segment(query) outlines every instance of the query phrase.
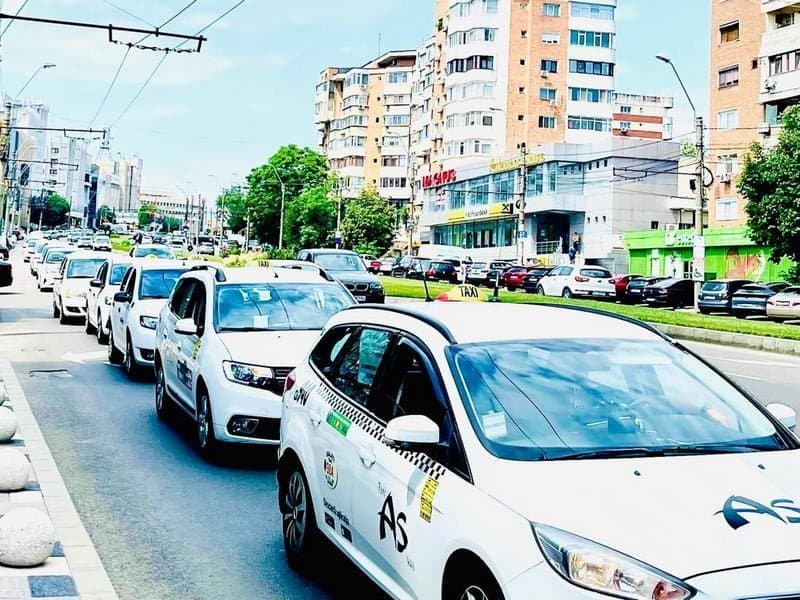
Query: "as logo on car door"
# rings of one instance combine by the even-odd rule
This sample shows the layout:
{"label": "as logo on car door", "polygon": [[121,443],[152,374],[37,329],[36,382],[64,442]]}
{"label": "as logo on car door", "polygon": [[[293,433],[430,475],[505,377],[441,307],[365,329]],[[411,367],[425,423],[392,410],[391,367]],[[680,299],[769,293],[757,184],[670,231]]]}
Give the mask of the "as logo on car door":
{"label": "as logo on car door", "polygon": [[404,526],[406,522],[406,514],[402,512],[395,513],[395,510],[392,495],[390,492],[387,496],[379,513],[380,522],[380,540],[384,540],[390,531],[395,545],[398,552],[401,553],[405,550],[408,544],[408,538]]}

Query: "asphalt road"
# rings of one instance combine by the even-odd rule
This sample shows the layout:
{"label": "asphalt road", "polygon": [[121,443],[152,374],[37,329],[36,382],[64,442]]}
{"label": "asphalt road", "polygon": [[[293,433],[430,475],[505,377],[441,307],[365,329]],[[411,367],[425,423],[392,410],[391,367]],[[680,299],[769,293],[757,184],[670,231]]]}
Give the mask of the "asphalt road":
{"label": "asphalt road", "polygon": [[122,599],[226,599],[362,597],[382,597],[377,588],[333,550],[312,580],[302,578],[287,567],[283,550],[272,460],[265,451],[230,452],[217,464],[208,464],[193,451],[190,423],[180,420],[166,426],[155,417],[152,382],[129,382],[120,368],[107,364],[103,348],[77,324],[61,326],[52,317],[51,294],[38,292],[25,264],[13,255],[15,283],[11,288],[0,288],[0,356],[11,361],[79,513],[117,591]]}
{"label": "asphalt road", "polygon": [[[80,514],[115,587],[123,599],[229,599],[354,597],[371,598],[383,596],[367,579],[332,550],[313,580],[303,579],[287,568],[282,546],[272,463],[264,452],[241,451],[229,453],[219,464],[211,465],[199,458],[192,448],[190,424],[180,421],[164,426],[154,414],[152,382],[129,383],[120,369],[106,363],[104,349],[78,325],[59,326],[52,316],[51,293],[39,293],[16,251],[13,256],[16,282],[11,288],[0,289],[0,356],[11,360]],[[726,347],[686,343],[764,402],[785,402],[800,410],[800,358]]]}

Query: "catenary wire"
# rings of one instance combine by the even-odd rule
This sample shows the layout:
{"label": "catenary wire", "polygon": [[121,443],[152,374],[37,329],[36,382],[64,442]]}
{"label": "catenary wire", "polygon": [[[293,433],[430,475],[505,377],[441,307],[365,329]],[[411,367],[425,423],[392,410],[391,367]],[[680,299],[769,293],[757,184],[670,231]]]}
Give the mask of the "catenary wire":
{"label": "catenary wire", "polygon": [[138,21],[152,28],[156,28],[155,25],[136,15],[124,8],[113,3],[109,0],[103,0],[104,3],[116,9]]}

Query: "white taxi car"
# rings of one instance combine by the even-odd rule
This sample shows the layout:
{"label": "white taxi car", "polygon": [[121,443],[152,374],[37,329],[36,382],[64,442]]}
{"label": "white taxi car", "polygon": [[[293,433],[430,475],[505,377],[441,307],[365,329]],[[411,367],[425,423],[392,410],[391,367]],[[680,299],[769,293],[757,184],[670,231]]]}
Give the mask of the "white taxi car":
{"label": "white taxi car", "polygon": [[132,264],[124,276],[119,289],[112,298],[108,344],[108,361],[113,364],[122,364],[129,378],[136,379],[142,374],[145,368],[152,369],[156,343],[156,331],[161,310],[166,303],[178,278],[192,266],[188,262],[163,259],[143,259]]}
{"label": "white taxi car", "polygon": [[586,265],[582,266],[572,265],[563,265],[553,269],[539,280],[537,291],[541,295],[569,297],[587,297],[610,298],[616,297],[616,290],[612,282],[613,276],[607,269],[597,266]]}
{"label": "white taxi car", "polygon": [[109,255],[90,284],[89,292],[87,296],[87,316],[85,326],[86,334],[95,334],[99,344],[107,343],[110,324],[110,310],[114,294],[119,290],[119,286],[132,261],[129,257],[117,255]]}
{"label": "white taxi car", "polygon": [[387,592],[396,598],[495,599],[667,599],[794,598],[800,587],[800,450],[792,431],[797,414],[785,405],[763,406],[690,352],[645,324],[575,307],[432,303],[419,305],[359,306],[334,315],[308,358],[286,380],[277,476],[285,548],[291,565],[314,569],[315,543],[324,534]]}
{"label": "white taxi car", "polygon": [[161,313],[156,335],[158,342],[155,359],[156,382],[155,397],[157,414],[162,417],[175,405],[186,412],[196,423],[197,446],[202,455],[212,458],[221,442],[278,445],[282,393],[286,376],[307,354],[329,317],[356,302],[344,286],[323,272],[286,268],[246,268],[224,269],[202,265],[183,275]]}
{"label": "white taxi car", "polygon": [[51,246],[42,254],[42,261],[38,266],[36,277],[37,289],[42,292],[48,291],[52,291],[55,282],[55,278],[59,272],[63,261],[66,255],[76,251],[75,247],[61,246]]}
{"label": "white taxi car", "polygon": [[89,283],[95,276],[100,267],[106,259],[105,255],[89,251],[76,251],[65,255],[61,263],[59,272],[54,276],[53,295],[53,316],[59,318],[62,325],[71,319],[82,320],[86,314],[86,298],[89,288]]}

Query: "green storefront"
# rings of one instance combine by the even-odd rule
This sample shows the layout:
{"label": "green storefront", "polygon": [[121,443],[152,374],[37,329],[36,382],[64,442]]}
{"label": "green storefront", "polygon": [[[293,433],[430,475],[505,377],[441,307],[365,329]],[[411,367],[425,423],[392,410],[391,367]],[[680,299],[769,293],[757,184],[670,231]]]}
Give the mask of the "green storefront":
{"label": "green storefront", "polygon": [[[705,280],[720,278],[738,278],[756,281],[779,281],[786,278],[782,275],[791,264],[787,259],[778,264],[769,261],[770,250],[756,245],[748,238],[746,227],[705,229]],[[624,240],[630,256],[629,272],[643,275],[689,277],[691,273],[691,265],[693,249],[693,230],[654,230],[624,233]]]}

